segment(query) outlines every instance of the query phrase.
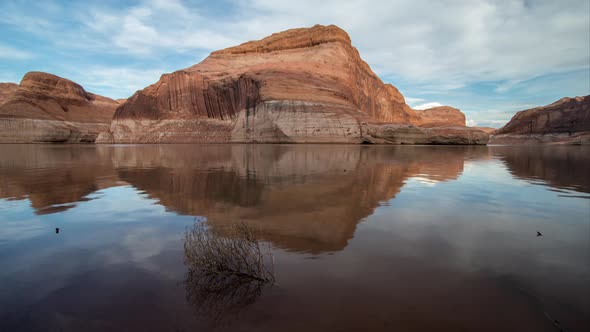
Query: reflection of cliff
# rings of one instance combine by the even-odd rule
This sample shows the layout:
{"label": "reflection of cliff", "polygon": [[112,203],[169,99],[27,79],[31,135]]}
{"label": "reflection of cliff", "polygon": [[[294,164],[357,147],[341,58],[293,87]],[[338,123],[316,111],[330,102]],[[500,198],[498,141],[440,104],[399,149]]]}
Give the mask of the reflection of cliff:
{"label": "reflection of cliff", "polygon": [[452,148],[446,149],[421,147],[407,148],[347,146],[267,146],[253,145],[233,146],[199,146],[199,151],[183,151],[190,146],[178,147],[182,152],[156,146],[146,146],[128,151],[137,155],[127,155],[120,166],[115,158],[115,165],[121,179],[144,191],[169,209],[182,214],[206,216],[213,225],[225,222],[243,221],[259,229],[265,238],[278,246],[292,250],[315,252],[341,250],[353,235],[358,222],[369,215],[380,203],[394,198],[409,177],[418,176],[440,181],[456,179],[463,170],[464,157],[474,151],[486,152],[472,148]]}
{"label": "reflection of cliff", "polygon": [[414,177],[436,182],[457,179],[462,172],[465,161],[494,157],[503,161],[514,176],[527,179],[539,179],[554,187],[590,192],[590,183],[586,174],[590,166],[590,150],[586,147],[450,147],[326,145],[156,145],[132,146],[0,145],[0,155],[10,157],[0,158],[0,198],[29,199],[37,214],[54,213],[66,210],[87,199],[92,192],[126,182],[143,191],[171,211],[185,215],[198,215],[207,217],[213,225],[226,222],[243,221],[259,229],[266,239],[285,249],[315,252],[341,250],[353,235],[358,222],[372,213],[379,204],[396,197],[408,178]]}
{"label": "reflection of cliff", "polygon": [[180,169],[159,167],[150,169],[120,169],[118,173],[120,178],[145,191],[150,197],[158,199],[160,203],[168,209],[183,214],[194,214],[205,209],[211,208],[215,205],[222,209],[237,206],[255,206],[259,201],[263,185],[253,178],[242,178],[232,171],[216,170]]}
{"label": "reflection of cliff", "polygon": [[0,145],[0,155],[10,156],[9,159],[0,159],[0,198],[23,199],[28,198],[36,214],[46,214],[64,211],[76,206],[77,202],[87,200],[86,196],[97,190],[115,185],[116,181],[114,172],[108,150],[82,146],[77,147],[26,145]]}
{"label": "reflection of cliff", "polygon": [[462,172],[464,159],[479,158],[487,154],[486,147],[411,147],[308,145],[186,145],[116,146],[78,146],[6,145],[0,147],[0,152],[11,158],[0,161],[0,198],[29,199],[37,214],[60,212],[76,206],[77,202],[87,200],[89,194],[97,190],[120,184],[122,180],[143,191],[169,210],[180,214],[206,216],[213,225],[226,222],[243,221],[259,229],[265,238],[278,246],[291,250],[317,252],[341,250],[353,235],[358,222],[372,213],[379,204],[395,197],[409,177],[419,177],[437,181],[456,179]]}
{"label": "reflection of cliff", "polygon": [[511,174],[517,177],[530,180],[541,180],[553,187],[563,189],[569,189],[587,193],[590,193],[590,178],[588,175],[590,168],[590,147],[586,146],[571,147],[563,146],[542,147],[538,146],[534,146],[518,148],[497,146],[489,148],[494,155],[505,163]]}

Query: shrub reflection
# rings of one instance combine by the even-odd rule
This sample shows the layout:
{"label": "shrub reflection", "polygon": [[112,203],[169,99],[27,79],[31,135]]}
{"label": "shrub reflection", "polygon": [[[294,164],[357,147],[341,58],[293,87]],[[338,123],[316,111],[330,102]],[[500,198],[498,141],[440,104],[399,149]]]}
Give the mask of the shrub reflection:
{"label": "shrub reflection", "polygon": [[184,261],[188,269],[185,282],[187,300],[199,313],[216,322],[229,315],[237,313],[254,302],[261,294],[264,287],[275,283],[273,258],[270,245],[259,241],[254,231],[246,225],[241,223],[218,226],[213,229],[209,227],[201,220],[196,220],[194,226],[185,232],[184,243]]}

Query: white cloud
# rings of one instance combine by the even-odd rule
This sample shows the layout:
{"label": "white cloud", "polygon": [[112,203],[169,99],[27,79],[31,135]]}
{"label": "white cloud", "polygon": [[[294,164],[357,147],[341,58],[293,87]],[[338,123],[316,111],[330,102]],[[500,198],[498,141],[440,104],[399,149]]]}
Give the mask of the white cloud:
{"label": "white cloud", "polygon": [[443,106],[441,103],[437,102],[428,102],[430,103],[426,103],[414,106],[413,109],[419,110],[423,110],[435,107]]}
{"label": "white cloud", "polygon": [[[18,20],[4,18],[4,22],[19,24],[39,19],[35,26],[38,32],[50,32],[53,39],[70,42],[72,47],[80,47],[80,35],[85,35],[93,40],[103,39],[104,51],[113,51],[113,47],[138,55],[152,54],[163,49],[185,52],[197,49],[214,50],[265,36],[284,29],[317,24],[336,24],[348,31],[363,57],[381,74],[399,76],[419,84],[428,82],[460,87],[469,82],[501,80],[515,82],[545,74],[589,67],[590,31],[590,3],[586,0],[568,0],[559,2],[551,0],[501,2],[492,0],[483,0],[434,2],[423,0],[350,0],[343,4],[341,0],[325,0],[320,3],[314,0],[252,0],[234,0],[225,5],[226,13],[216,16],[205,14],[205,7],[180,1],[145,0],[130,8],[109,8],[96,4],[86,5],[85,11],[78,11],[76,5],[52,11],[58,15],[70,14],[83,31],[51,25],[53,21],[36,11],[37,16],[21,9],[19,16],[7,10],[5,17],[17,17]],[[509,88],[509,83],[499,90]]]}
{"label": "white cloud", "polygon": [[342,6],[341,1],[331,0],[322,1],[302,0],[295,2],[284,0],[258,0],[248,4],[240,0],[247,19],[240,24],[249,28],[249,22],[264,14],[272,21],[290,22],[289,18],[296,17],[294,24],[335,23],[348,31],[364,57],[379,73],[400,76],[415,83],[442,83],[453,89],[474,81],[519,80],[544,74],[589,66],[590,54],[589,4],[586,0],[559,2],[549,0],[529,2],[522,1],[504,2],[486,0],[433,2],[429,1],[370,1],[352,0]]}
{"label": "white cloud", "polygon": [[[197,49],[203,49],[211,51],[238,43],[238,40],[231,39],[222,29],[223,22],[213,17],[203,17],[196,8],[191,8],[179,1],[146,1],[122,11],[118,10],[95,8],[86,12],[90,13],[78,18],[96,37],[106,39],[111,44],[122,50],[135,55],[152,55],[162,50],[181,52]],[[221,34],[216,27],[220,28]]]}
{"label": "white cloud", "polygon": [[77,82],[84,82],[84,88],[88,91],[105,95],[114,98],[126,98],[132,95],[135,91],[157,82],[161,75],[172,70],[168,68],[161,68],[139,69],[124,67],[108,67],[94,66],[85,69],[82,73],[78,71],[72,72],[65,72],[64,76],[69,78]]}
{"label": "white cloud", "polygon": [[[480,126],[498,128],[506,124],[511,118],[514,115],[515,111],[505,111],[490,109],[478,112],[466,112],[466,126]],[[521,108],[516,108],[513,106],[507,107],[511,109],[519,110]]]}
{"label": "white cloud", "polygon": [[34,56],[31,53],[14,48],[9,46],[3,45],[0,44],[0,59],[17,60],[24,60],[32,58]]}
{"label": "white cloud", "polygon": [[406,97],[405,96],[405,100],[407,104],[411,106],[424,101],[426,100],[422,98]]}
{"label": "white cloud", "polygon": [[[413,88],[413,95],[453,93],[476,82],[504,82],[495,88],[495,92],[507,93],[536,77],[590,68],[590,3],[586,0],[540,1],[453,0],[436,2],[424,0],[330,0],[229,0],[224,3],[152,0],[141,0],[129,7],[109,7],[110,2],[95,2],[65,5],[50,1],[36,2],[23,6],[13,2],[0,3],[0,23],[39,35],[54,43],[56,51],[75,53],[82,50],[90,54],[89,61],[100,61],[103,55],[123,55],[132,59],[152,59],[165,62],[164,54],[198,54],[235,45],[253,39],[258,39],[284,29],[321,24],[336,24],[347,31],[363,57],[380,76],[397,78]],[[103,75],[102,83],[116,89],[122,79],[131,84],[147,81],[135,78],[129,79]],[[180,69],[173,62],[155,68]],[[424,102],[407,98],[410,104]],[[27,53],[11,53],[24,58]],[[144,87],[135,85],[132,90]]]}

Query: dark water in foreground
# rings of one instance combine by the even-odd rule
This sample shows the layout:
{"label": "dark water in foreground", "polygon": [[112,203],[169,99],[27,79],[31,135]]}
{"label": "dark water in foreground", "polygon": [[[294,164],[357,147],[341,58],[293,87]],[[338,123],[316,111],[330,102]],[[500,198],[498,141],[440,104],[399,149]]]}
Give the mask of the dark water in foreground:
{"label": "dark water in foreground", "polygon": [[[302,145],[190,145],[120,146],[0,145],[0,331],[201,331],[209,329],[237,331],[554,331],[590,331],[590,149],[581,147],[421,147]],[[239,220],[262,231],[263,239],[273,245],[276,284],[252,291],[236,291],[201,301],[186,284],[182,235],[195,221],[204,220],[211,227]]]}

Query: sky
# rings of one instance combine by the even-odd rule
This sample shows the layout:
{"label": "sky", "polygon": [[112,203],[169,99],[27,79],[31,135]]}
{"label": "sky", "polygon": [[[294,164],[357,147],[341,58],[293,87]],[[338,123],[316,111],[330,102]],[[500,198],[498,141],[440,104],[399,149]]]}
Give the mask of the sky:
{"label": "sky", "polygon": [[362,57],[383,81],[393,84],[401,91],[409,105],[417,109],[450,104],[466,113],[468,125],[500,127],[517,111],[551,103],[561,98],[590,94],[590,0],[444,0],[436,1],[414,0],[221,0],[215,1],[161,0],[116,1],[112,0],[74,2],[53,0],[37,1],[6,0],[0,2],[0,82],[18,82],[27,71],[45,71],[73,80],[89,91],[113,98],[125,98],[159,79],[162,74],[191,66],[206,58],[210,52],[292,28],[334,24],[347,31]]}

